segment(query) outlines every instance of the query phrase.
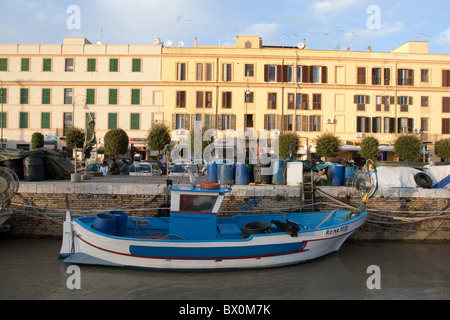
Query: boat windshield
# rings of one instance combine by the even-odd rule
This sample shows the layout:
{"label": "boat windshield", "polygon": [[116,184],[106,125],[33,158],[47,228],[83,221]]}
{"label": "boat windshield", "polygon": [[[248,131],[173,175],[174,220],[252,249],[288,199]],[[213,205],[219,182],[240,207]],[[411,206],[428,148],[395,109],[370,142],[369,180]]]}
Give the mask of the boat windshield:
{"label": "boat windshield", "polygon": [[182,194],[180,197],[180,211],[185,212],[198,212],[207,213],[211,212],[217,199],[217,196],[199,195]]}

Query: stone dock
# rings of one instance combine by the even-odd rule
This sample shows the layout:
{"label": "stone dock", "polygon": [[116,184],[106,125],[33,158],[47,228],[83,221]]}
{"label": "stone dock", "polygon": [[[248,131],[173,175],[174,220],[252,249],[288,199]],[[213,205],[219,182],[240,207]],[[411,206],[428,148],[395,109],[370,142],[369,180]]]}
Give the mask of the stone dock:
{"label": "stone dock", "polygon": [[[114,210],[126,211],[130,216],[147,216],[156,214],[156,210],[166,203],[166,176],[107,176],[96,177],[77,183],[66,181],[43,181],[35,182],[21,181],[18,194],[11,200],[11,206],[14,212],[13,216],[6,222],[7,230],[2,232],[2,236],[27,237],[62,237],[62,225],[66,210],[70,210],[74,217],[93,215]],[[408,189],[390,188],[379,190],[377,196],[370,200],[368,207],[371,214],[364,226],[352,235],[352,239],[375,241],[384,240],[407,241],[450,241],[450,189]],[[312,208],[303,206],[301,186],[247,185],[234,185],[231,193],[226,196],[219,215],[228,216],[238,213],[297,212],[303,210],[312,212]],[[355,189],[347,187],[319,187],[315,193],[315,211],[330,210],[338,208],[360,207],[360,197]],[[172,177],[173,184],[189,184],[189,178]],[[197,179],[197,184],[204,183],[207,177],[202,176]]]}

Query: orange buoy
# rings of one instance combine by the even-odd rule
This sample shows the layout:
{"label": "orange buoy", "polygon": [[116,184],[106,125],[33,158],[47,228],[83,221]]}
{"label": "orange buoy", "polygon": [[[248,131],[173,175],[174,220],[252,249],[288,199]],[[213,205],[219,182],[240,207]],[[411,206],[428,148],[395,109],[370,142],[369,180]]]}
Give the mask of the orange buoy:
{"label": "orange buoy", "polygon": [[211,182],[209,183],[203,183],[201,184],[201,188],[206,189],[220,189],[220,185],[219,183],[215,183]]}

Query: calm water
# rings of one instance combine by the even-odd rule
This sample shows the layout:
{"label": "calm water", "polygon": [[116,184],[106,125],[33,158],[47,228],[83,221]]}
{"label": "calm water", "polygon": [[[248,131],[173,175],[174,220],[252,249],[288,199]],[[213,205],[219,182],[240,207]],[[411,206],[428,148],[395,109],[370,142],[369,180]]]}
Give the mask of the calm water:
{"label": "calm water", "polygon": [[[57,259],[61,241],[52,239],[38,240],[10,239],[0,238],[0,299],[72,299],[125,299],[190,300],[194,299],[261,300],[328,299],[450,299],[450,244],[436,244],[349,242],[345,243],[339,252],[305,264],[273,269],[226,272],[193,273],[157,272],[93,266],[81,266],[81,290],[69,290],[65,284],[70,274],[66,273],[68,265]],[[381,289],[368,290],[366,283],[368,278],[367,268],[372,265],[380,266],[381,273]]]}

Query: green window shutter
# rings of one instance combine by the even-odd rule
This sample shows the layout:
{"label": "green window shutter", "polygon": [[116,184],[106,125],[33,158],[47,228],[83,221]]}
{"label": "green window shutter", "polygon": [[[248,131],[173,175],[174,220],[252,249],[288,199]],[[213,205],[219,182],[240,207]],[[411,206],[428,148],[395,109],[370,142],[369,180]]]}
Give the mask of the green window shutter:
{"label": "green window shutter", "polygon": [[51,70],[52,60],[50,59],[43,59],[43,71],[46,72],[50,72]]}
{"label": "green window shutter", "polygon": [[108,71],[113,72],[118,72],[118,59],[110,59],[110,70]]}
{"label": "green window shutter", "polygon": [[95,72],[96,70],[96,59],[90,58],[87,61],[87,71],[90,72]]}
{"label": "green window shutter", "polygon": [[20,91],[20,104],[28,104],[28,88],[21,88]]}
{"label": "green window shutter", "polygon": [[86,104],[95,104],[95,89],[87,89],[86,92]]}
{"label": "green window shutter", "polygon": [[41,129],[50,129],[50,113],[48,112],[42,112],[41,115]]}
{"label": "green window shutter", "polygon": [[110,105],[117,104],[117,89],[109,89],[109,103]]}
{"label": "green window shutter", "polygon": [[130,129],[133,130],[139,130],[140,128],[140,114],[138,113],[131,113],[130,118]]}
{"label": "green window shutter", "polygon": [[22,129],[28,128],[28,113],[26,112],[20,112],[19,121],[19,128]]}
{"label": "green window shutter", "polygon": [[108,130],[117,129],[117,113],[109,113],[108,116]]}
{"label": "green window shutter", "polygon": [[7,92],[7,88],[0,88],[0,103],[6,104]]}
{"label": "green window shutter", "polygon": [[30,71],[29,68],[29,58],[22,58],[21,61],[21,71],[26,72],[26,71]]}
{"label": "green window shutter", "polygon": [[133,105],[139,105],[140,103],[140,89],[132,89],[132,90],[131,94],[132,92],[131,103]]}
{"label": "green window shutter", "polygon": [[46,88],[47,89],[42,89],[42,104],[50,104],[50,91],[51,93],[50,89]]}
{"label": "green window shutter", "polygon": [[132,62],[132,72],[141,72],[141,59],[133,59]]}
{"label": "green window shutter", "polygon": [[1,114],[0,112],[0,127],[2,128],[6,128],[6,124],[7,116],[6,112],[2,112]]}
{"label": "green window shutter", "polygon": [[7,71],[7,58],[0,58],[0,71]]}

